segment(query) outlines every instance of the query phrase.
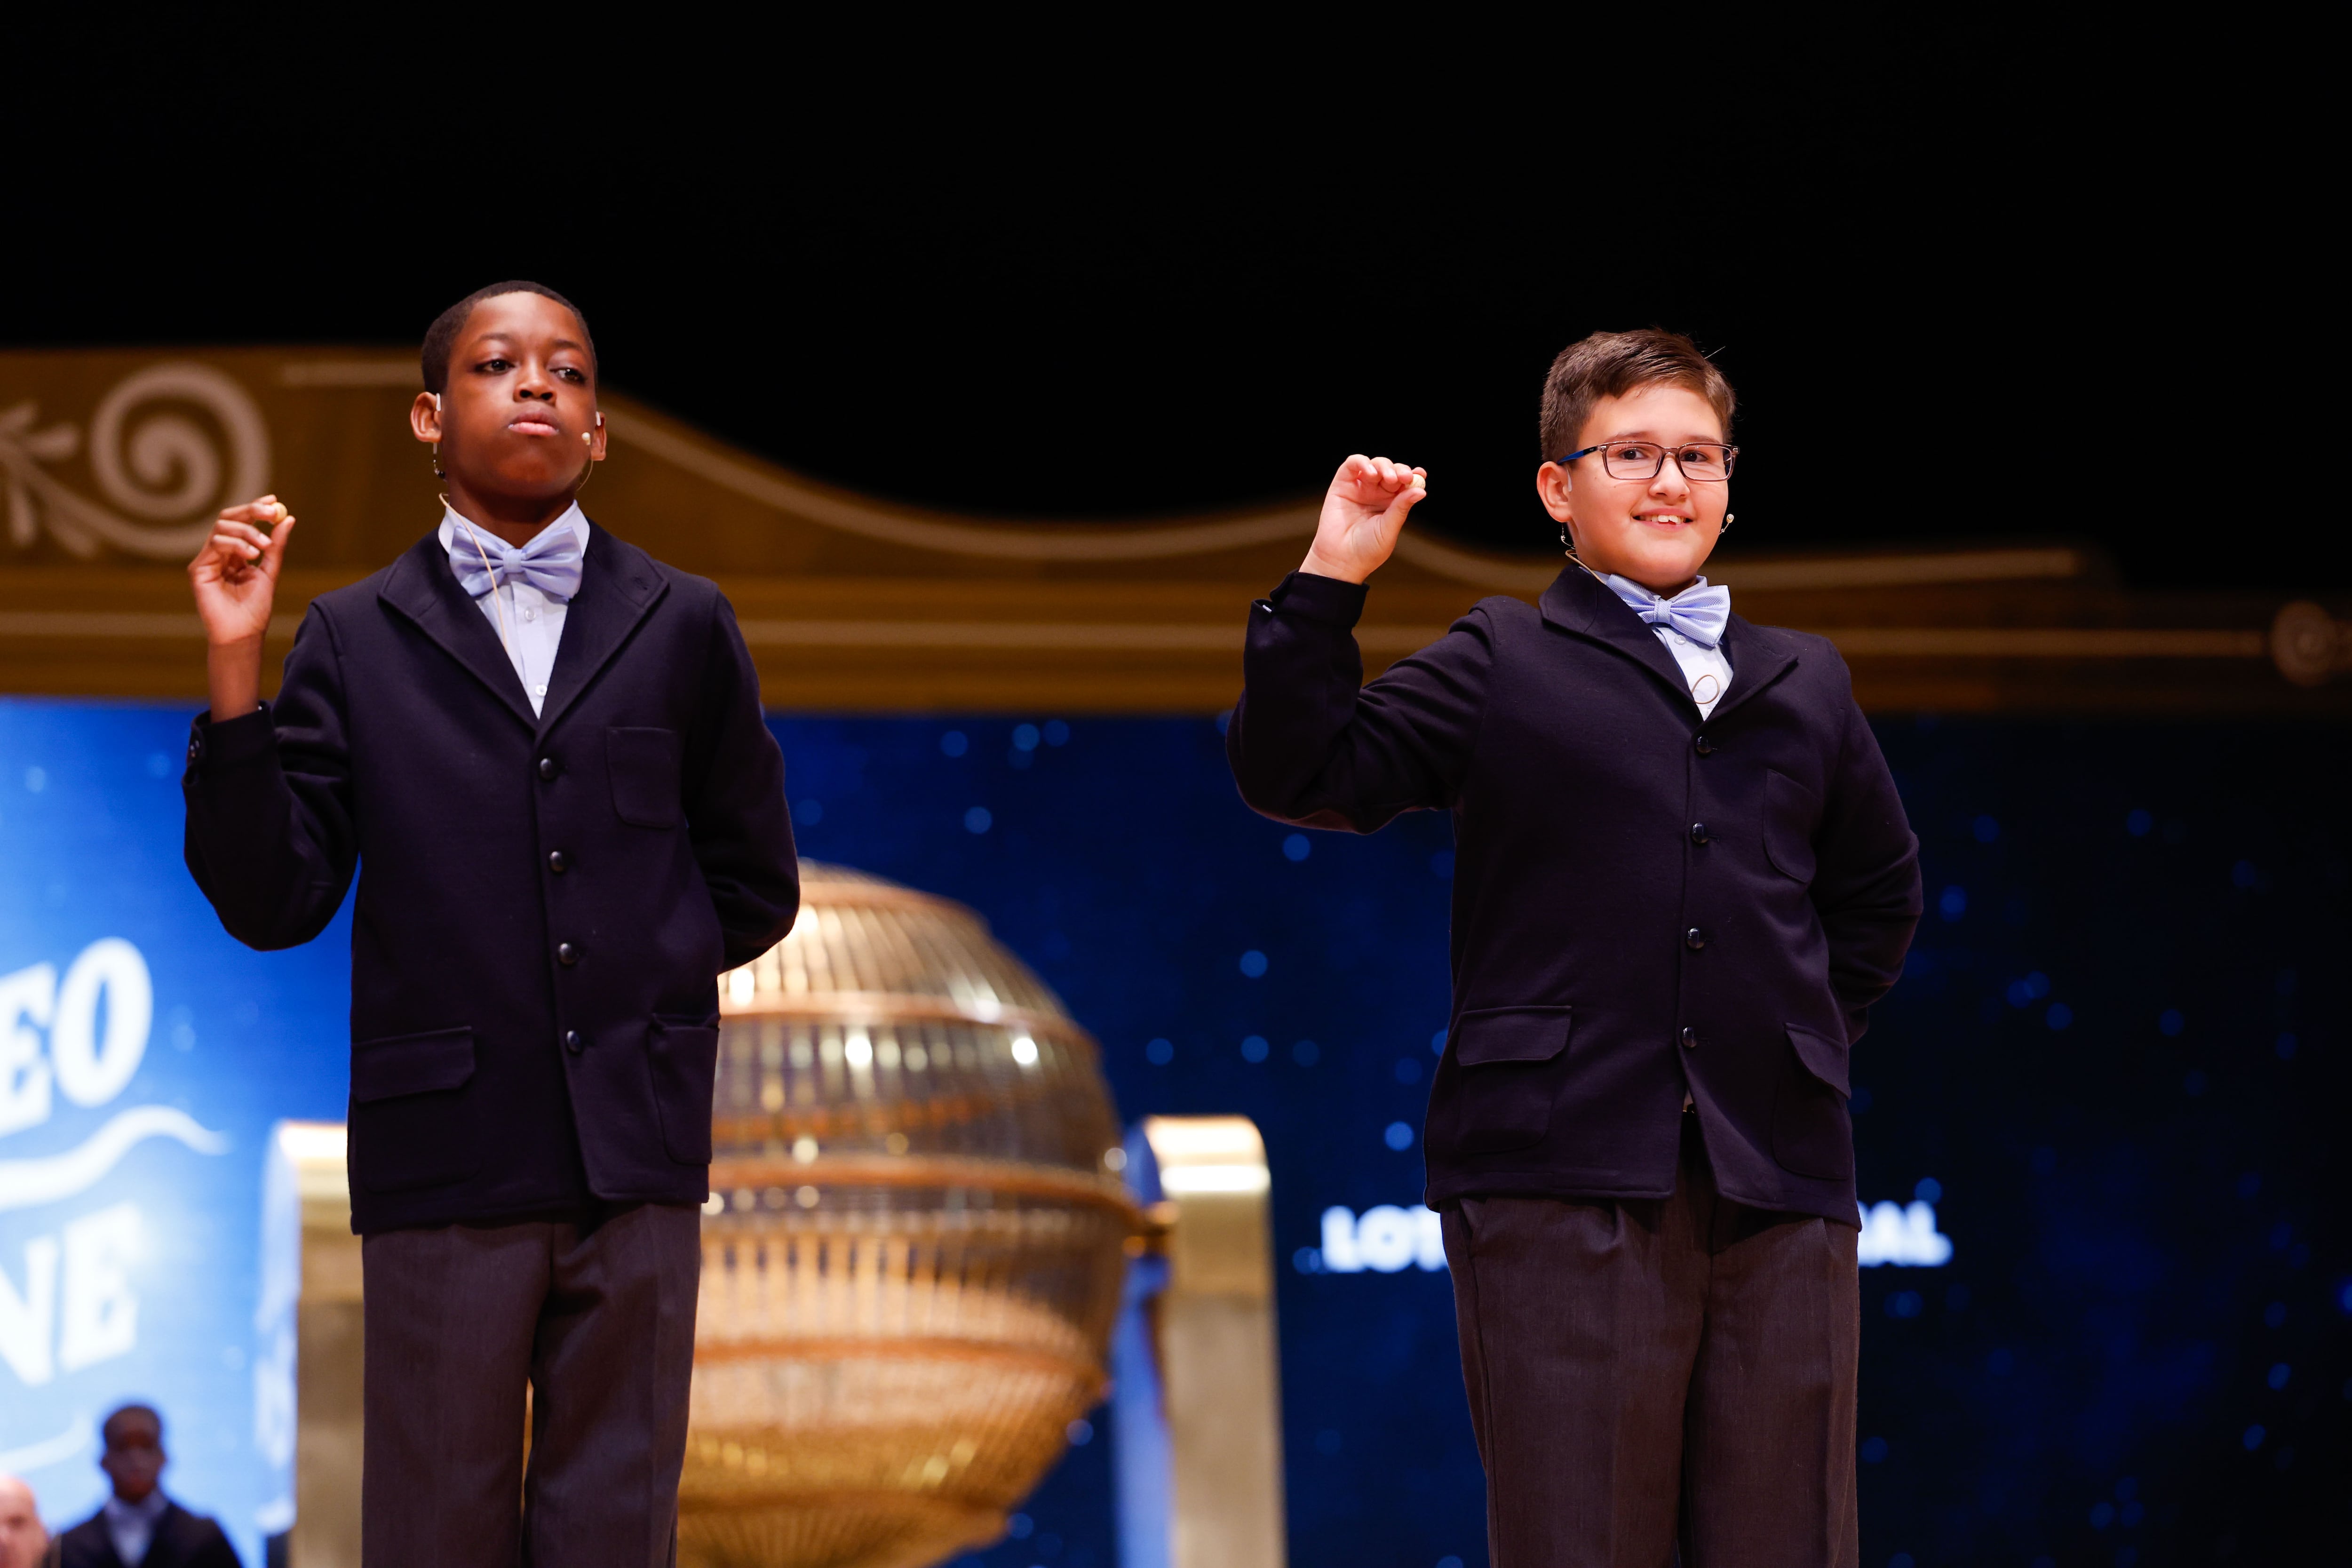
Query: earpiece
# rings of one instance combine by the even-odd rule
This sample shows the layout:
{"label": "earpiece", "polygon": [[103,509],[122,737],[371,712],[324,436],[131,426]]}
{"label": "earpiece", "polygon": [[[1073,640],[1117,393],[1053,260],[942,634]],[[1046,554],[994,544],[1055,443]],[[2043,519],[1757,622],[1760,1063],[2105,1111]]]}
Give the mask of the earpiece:
{"label": "earpiece", "polygon": [[[578,483],[575,487],[575,493],[593,479],[596,467],[593,450],[593,432],[583,432],[583,446],[588,448],[588,458]],[[593,416],[595,431],[601,432],[604,428],[605,421],[600,411]]]}

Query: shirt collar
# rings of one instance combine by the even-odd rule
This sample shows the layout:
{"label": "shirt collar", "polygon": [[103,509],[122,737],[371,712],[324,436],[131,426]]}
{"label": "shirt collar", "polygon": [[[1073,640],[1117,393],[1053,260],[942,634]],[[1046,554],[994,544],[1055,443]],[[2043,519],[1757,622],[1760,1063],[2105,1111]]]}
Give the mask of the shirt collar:
{"label": "shirt collar", "polygon": [[1622,600],[1636,608],[1670,603],[1685,595],[1695,593],[1708,586],[1708,579],[1702,574],[1672,595],[1663,595],[1642,584],[1618,574],[1591,573]]}
{"label": "shirt collar", "polygon": [[130,1503],[111,1495],[106,1500],[103,1511],[110,1521],[120,1522],[139,1522],[152,1525],[170,1506],[170,1500],[159,1487],[139,1503]]}
{"label": "shirt collar", "polygon": [[[551,531],[568,528],[574,535],[583,558],[592,532],[588,521],[575,501],[532,537],[536,540]],[[455,556],[462,529],[470,524],[478,529],[480,525],[457,512],[445,500],[444,516],[437,530],[437,537],[445,552]]]}

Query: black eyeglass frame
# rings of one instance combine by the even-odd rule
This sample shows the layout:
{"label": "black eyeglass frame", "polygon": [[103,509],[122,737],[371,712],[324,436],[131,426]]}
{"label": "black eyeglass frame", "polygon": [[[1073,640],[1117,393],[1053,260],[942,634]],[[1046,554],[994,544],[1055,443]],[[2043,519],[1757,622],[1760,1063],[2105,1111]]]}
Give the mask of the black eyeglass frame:
{"label": "black eyeglass frame", "polygon": [[[1612,439],[1590,446],[1552,460],[1563,468],[1582,457],[1619,445],[1655,447],[1659,455],[1650,475],[1631,477],[1654,479],[1662,472],[1664,461],[1672,457],[1686,482],[1727,482],[1735,468],[1739,447],[1725,443],[1694,442],[1670,447],[1655,442],[1629,439]],[[1712,448],[1723,452],[1725,473],[1720,479],[1692,475],[1683,463],[1682,453],[1700,448]],[[1617,475],[1610,469],[1610,477],[1622,479],[1629,477]],[[1608,460],[1604,456],[1604,470]]]}

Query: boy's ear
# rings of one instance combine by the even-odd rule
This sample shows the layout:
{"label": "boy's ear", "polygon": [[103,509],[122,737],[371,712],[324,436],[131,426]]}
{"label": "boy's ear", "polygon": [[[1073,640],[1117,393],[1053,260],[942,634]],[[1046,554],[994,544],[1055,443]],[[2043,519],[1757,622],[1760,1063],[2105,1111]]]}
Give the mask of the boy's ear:
{"label": "boy's ear", "polygon": [[1537,488],[1545,510],[1555,521],[1564,523],[1571,521],[1572,505],[1572,479],[1569,471],[1555,463],[1546,462],[1539,467],[1537,477]]}
{"label": "boy's ear", "polygon": [[439,396],[429,392],[420,392],[411,405],[410,421],[415,439],[431,445],[443,439],[441,400]]}

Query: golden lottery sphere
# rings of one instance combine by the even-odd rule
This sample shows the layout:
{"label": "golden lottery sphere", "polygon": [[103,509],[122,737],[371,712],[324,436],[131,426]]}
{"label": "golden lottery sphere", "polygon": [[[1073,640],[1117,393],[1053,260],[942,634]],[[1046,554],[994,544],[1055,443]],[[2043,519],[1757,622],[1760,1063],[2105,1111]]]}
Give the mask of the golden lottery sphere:
{"label": "golden lottery sphere", "polygon": [[1012,1509],[1065,1449],[1067,1425],[1097,1402],[1136,1209],[1118,1177],[1120,1131],[1094,1046],[1049,990],[962,905],[837,867],[803,862],[803,909],[779,946],[720,980],[722,1021],[688,1452],[680,1495],[680,1562],[712,1568],[915,1568],[998,1538]]}

